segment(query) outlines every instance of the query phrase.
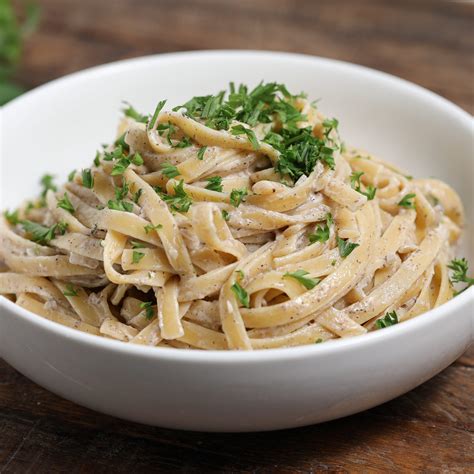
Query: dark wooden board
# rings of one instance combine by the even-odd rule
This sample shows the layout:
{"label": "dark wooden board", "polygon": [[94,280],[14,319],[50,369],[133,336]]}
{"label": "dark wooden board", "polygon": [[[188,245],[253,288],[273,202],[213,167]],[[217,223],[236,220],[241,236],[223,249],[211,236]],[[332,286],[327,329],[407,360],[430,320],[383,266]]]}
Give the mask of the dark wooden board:
{"label": "dark wooden board", "polygon": [[[310,471],[363,472],[472,472],[474,464],[474,348],[433,379],[407,394],[381,406],[354,416],[315,426],[271,433],[241,434],[206,434],[174,431],[133,424],[96,413],[55,396],[26,379],[0,360],[0,473],[7,473],[81,473],[178,471],[197,472],[236,471],[253,472],[306,472]],[[266,49],[300,52],[350,61],[395,74],[439,93],[472,113],[474,109],[474,6],[466,2],[343,0],[304,1],[278,0],[199,0],[40,0],[43,16],[40,29],[28,44],[18,78],[26,87],[33,87],[70,72],[105,62],[141,55],[170,51],[223,48]]]}

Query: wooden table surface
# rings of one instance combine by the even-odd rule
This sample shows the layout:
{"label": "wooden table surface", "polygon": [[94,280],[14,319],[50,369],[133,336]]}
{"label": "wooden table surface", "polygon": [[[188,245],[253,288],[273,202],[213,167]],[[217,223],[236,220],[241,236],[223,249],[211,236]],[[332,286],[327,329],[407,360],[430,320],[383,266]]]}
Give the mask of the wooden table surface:
{"label": "wooden table surface", "polygon": [[[106,472],[185,471],[305,472],[312,471],[473,472],[474,353],[473,349],[436,377],[404,396],[361,414],[311,427],[270,433],[244,434],[208,434],[173,431],[134,424],[96,413],[59,398],[31,382],[0,359],[0,473]],[[97,64],[140,55],[170,51],[223,48],[266,49],[300,52],[355,62],[400,76],[441,94],[470,112],[474,112],[473,35],[474,5],[463,2],[338,0],[334,1],[180,0],[40,0],[42,19],[40,29],[29,42],[18,78],[25,86],[33,87],[67,73]]]}

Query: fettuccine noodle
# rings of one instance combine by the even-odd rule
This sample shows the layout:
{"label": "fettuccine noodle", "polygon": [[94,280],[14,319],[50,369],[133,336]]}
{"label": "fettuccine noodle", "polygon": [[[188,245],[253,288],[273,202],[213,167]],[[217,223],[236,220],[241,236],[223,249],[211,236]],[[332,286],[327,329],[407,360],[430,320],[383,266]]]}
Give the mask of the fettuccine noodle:
{"label": "fettuccine noodle", "polygon": [[365,334],[412,318],[450,300],[454,294],[448,267],[465,219],[459,197],[447,184],[435,179],[412,179],[397,168],[363,151],[346,147],[339,138],[336,119],[327,119],[303,95],[292,96],[279,84],[262,84],[249,93],[243,85],[226,100],[224,95],[198,97],[171,111],[164,111],[162,102],[152,117],[144,117],[129,105],[119,127],[119,139],[98,153],[91,168],[73,173],[59,190],[48,176],[44,177],[42,197],[4,215],[0,230],[0,292],[24,308],[50,320],[81,331],[134,344],[193,349],[261,349],[302,345]]}

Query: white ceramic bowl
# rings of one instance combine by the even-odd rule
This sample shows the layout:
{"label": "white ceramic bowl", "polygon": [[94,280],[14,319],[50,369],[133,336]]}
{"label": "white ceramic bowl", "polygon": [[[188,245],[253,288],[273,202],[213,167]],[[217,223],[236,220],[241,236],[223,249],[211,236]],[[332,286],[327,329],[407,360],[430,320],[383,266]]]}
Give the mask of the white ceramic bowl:
{"label": "white ceramic bowl", "polygon": [[[0,356],[25,375],[55,393],[90,408],[133,421],[172,428],[213,431],[253,431],[297,427],[345,416],[374,406],[406,392],[435,375],[462,354],[473,340],[473,287],[450,302],[415,319],[396,326],[356,338],[303,347],[249,352],[207,352],[143,347],[92,336],[58,325],[28,312],[1,297],[0,330]],[[435,94],[397,78],[358,66],[309,56],[260,52],[219,51],[161,55],[114,63],[70,75],[28,93],[1,109],[2,155],[2,206],[14,207],[19,201],[36,193],[38,177],[49,170],[63,179],[69,170],[90,164],[98,145],[114,137],[122,99],[130,101],[138,110],[152,111],[157,100],[167,97],[170,106],[194,95],[216,92],[232,81],[254,84],[261,80],[285,82],[292,91],[306,90],[311,98],[321,97],[320,108],[340,120],[342,135],[347,142],[365,148],[409,170],[415,176],[439,176],[457,189],[463,198],[469,221],[474,222],[472,187],[473,169],[471,116]]]}

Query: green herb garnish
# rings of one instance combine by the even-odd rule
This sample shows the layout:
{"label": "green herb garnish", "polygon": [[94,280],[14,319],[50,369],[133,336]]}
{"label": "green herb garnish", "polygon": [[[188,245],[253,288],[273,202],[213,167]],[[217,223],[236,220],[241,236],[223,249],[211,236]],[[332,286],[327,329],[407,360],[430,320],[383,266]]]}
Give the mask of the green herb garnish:
{"label": "green herb garnish", "polygon": [[19,212],[20,211],[16,210],[10,213],[7,209],[5,212],[4,210],[4,216],[8,222],[12,225],[16,225],[20,222],[19,219]]}
{"label": "green herb garnish", "polygon": [[242,125],[236,125],[231,128],[231,134],[236,136],[241,135],[246,135],[248,139],[252,145],[253,149],[258,150],[260,147],[258,140],[253,130],[247,128]]}
{"label": "green herb garnish", "polygon": [[132,253],[132,261],[134,264],[138,264],[140,261],[145,255],[143,252],[135,251],[135,249]]}
{"label": "green herb garnish", "polygon": [[351,185],[353,189],[354,189],[361,194],[366,196],[368,200],[373,200],[375,196],[376,192],[376,188],[370,185],[366,187],[366,191],[363,191],[361,187],[361,177],[366,173],[362,172],[353,172],[350,177],[351,181]]}
{"label": "green herb garnish", "polygon": [[132,212],[133,210],[133,204],[129,202],[122,200],[109,200],[107,204],[107,207],[112,210],[120,211],[125,212]]}
{"label": "green herb garnish", "polygon": [[448,266],[449,269],[452,270],[451,280],[452,284],[462,282],[468,285],[460,291],[455,293],[456,295],[462,292],[474,284],[474,278],[467,277],[468,267],[468,261],[464,258],[459,259],[453,259]]}
{"label": "green herb garnish", "polygon": [[158,230],[162,228],[163,227],[162,224],[152,225],[154,224],[146,224],[148,225],[144,226],[145,233],[147,234],[152,231],[154,230]]}
{"label": "green herb garnish", "polygon": [[145,248],[145,244],[141,243],[143,242],[133,241],[133,240],[131,241],[132,249],[134,249]]}
{"label": "green herb garnish", "polygon": [[180,175],[180,173],[176,166],[173,165],[167,162],[165,162],[161,164],[161,170],[163,175],[170,179],[174,178]]}
{"label": "green herb garnish", "polygon": [[91,169],[87,168],[82,170],[82,183],[84,187],[91,189],[93,188],[94,182],[93,173],[92,175]]}
{"label": "green herb garnish", "polygon": [[67,223],[61,222],[55,224],[50,227],[47,227],[32,221],[26,220],[22,220],[21,224],[26,233],[30,235],[32,241],[42,244],[47,244],[58,234],[64,234],[68,226]]}
{"label": "green herb garnish", "polygon": [[377,320],[375,324],[375,326],[379,329],[385,328],[396,324],[399,322],[398,317],[396,311],[391,311],[393,312],[387,312],[384,317]]}
{"label": "green herb garnish", "polygon": [[333,221],[332,215],[329,212],[326,217],[326,224],[318,226],[315,232],[308,235],[309,242],[311,243],[319,242],[323,243],[329,240],[330,234],[330,226]]}
{"label": "green herb garnish", "polygon": [[343,258],[347,257],[355,248],[359,246],[359,244],[350,242],[347,240],[342,239],[338,237],[336,238],[340,256]]}
{"label": "green herb garnish", "polygon": [[246,196],[248,195],[248,191],[244,188],[245,189],[233,189],[230,194],[230,204],[234,206],[234,207],[238,207],[240,204],[246,200]]}
{"label": "green herb garnish", "polygon": [[138,122],[142,123],[146,123],[148,120],[148,116],[143,115],[137,111],[136,110],[132,105],[127,102],[123,102],[126,106],[126,107],[122,109],[125,116],[129,117]]}
{"label": "green herb garnish", "polygon": [[222,210],[221,213],[222,216],[225,221],[229,221],[230,217],[230,215],[227,210]]}
{"label": "green herb garnish", "polygon": [[249,296],[245,289],[242,288],[239,283],[235,282],[231,287],[231,289],[240,303],[245,307],[248,308],[250,307],[250,303]]}
{"label": "green herb garnish", "polygon": [[290,277],[295,279],[300,283],[306,288],[309,290],[314,288],[320,281],[319,279],[308,278],[306,275],[309,275],[309,272],[301,269],[291,273],[287,272],[282,276],[286,277]]}
{"label": "green herb garnish", "polygon": [[154,113],[150,121],[147,126],[148,130],[150,130],[154,128],[156,121],[160,112],[164,106],[166,102],[166,100],[161,100],[163,101],[158,102]]}
{"label": "green herb garnish", "polygon": [[184,181],[180,179],[179,183],[174,186],[174,195],[161,194],[162,199],[169,204],[172,210],[178,212],[187,212],[192,204],[192,200],[184,190]]}
{"label": "green herb garnish", "polygon": [[204,146],[200,148],[197,154],[198,161],[199,160],[203,160],[205,152],[206,152],[207,148],[207,146]]}
{"label": "green herb garnish", "polygon": [[145,310],[145,318],[149,320],[153,318],[154,314],[154,312],[152,306],[152,302],[143,302],[138,306],[143,310]]}
{"label": "green herb garnish", "polygon": [[67,180],[68,178],[68,182],[72,182],[75,176],[76,172],[76,170],[72,170],[68,175]]}
{"label": "green herb garnish", "polygon": [[208,183],[205,188],[206,189],[218,192],[222,192],[223,190],[222,181],[222,177],[218,176],[214,176],[214,177],[207,178]]}
{"label": "green herb garnish", "polygon": [[66,284],[66,289],[63,293],[64,296],[70,297],[74,297],[78,296],[78,293],[72,284]]}
{"label": "green herb garnish", "polygon": [[402,198],[398,204],[400,206],[409,209],[415,209],[416,207],[415,203],[413,200],[416,196],[417,195],[413,193],[409,193]]}
{"label": "green herb garnish", "polygon": [[70,201],[68,196],[66,192],[63,197],[59,200],[57,202],[57,207],[63,209],[72,214],[76,211],[75,210],[74,207]]}

